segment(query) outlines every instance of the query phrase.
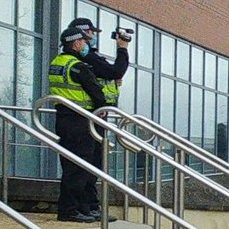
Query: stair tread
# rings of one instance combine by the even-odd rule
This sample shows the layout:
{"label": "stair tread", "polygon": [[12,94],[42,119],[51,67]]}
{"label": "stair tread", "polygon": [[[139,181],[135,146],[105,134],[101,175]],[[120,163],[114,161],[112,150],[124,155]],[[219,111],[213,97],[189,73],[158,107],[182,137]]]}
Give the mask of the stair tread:
{"label": "stair tread", "polygon": [[152,229],[152,226],[147,225],[143,224],[139,224],[127,221],[119,220],[115,222],[109,224],[109,229]]}

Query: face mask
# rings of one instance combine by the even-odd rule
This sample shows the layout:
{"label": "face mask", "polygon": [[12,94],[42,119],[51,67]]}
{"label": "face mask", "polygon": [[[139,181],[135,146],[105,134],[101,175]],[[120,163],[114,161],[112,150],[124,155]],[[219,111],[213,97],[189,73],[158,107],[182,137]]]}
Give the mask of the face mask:
{"label": "face mask", "polygon": [[89,39],[89,43],[91,47],[94,47],[97,43],[97,36],[95,35],[93,35],[91,39],[90,41]]}
{"label": "face mask", "polygon": [[89,53],[89,48],[88,44],[85,44],[83,48],[80,52],[80,54],[83,58],[84,57]]}

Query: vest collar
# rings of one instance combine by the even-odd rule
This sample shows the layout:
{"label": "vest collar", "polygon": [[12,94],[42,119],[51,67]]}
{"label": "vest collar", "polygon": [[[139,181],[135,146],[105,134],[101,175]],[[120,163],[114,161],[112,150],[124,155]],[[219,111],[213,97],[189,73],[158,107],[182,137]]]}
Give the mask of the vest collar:
{"label": "vest collar", "polygon": [[74,50],[65,50],[65,52],[62,52],[61,55],[70,55],[74,56],[78,59],[80,59],[80,54]]}

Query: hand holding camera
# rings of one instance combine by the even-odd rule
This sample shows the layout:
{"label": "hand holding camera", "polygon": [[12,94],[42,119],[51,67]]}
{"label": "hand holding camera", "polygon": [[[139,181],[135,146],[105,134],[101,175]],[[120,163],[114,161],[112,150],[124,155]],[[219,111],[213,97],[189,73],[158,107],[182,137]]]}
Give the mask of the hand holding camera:
{"label": "hand holding camera", "polygon": [[114,32],[112,32],[111,37],[112,39],[116,39],[116,40],[120,38],[122,41],[129,42],[131,41],[131,34],[134,34],[134,31],[131,29],[119,27],[118,26]]}
{"label": "hand holding camera", "polygon": [[127,48],[129,43],[130,42],[127,42],[121,39],[122,38],[118,38],[116,39],[117,47],[120,48]]}

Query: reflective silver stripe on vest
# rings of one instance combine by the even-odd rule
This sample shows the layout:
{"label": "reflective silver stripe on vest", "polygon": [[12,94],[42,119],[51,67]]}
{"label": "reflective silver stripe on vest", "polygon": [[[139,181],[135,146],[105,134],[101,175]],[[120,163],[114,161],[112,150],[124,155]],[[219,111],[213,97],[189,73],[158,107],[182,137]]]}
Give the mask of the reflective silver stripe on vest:
{"label": "reflective silver stripe on vest", "polygon": [[51,87],[62,88],[74,90],[83,91],[85,90],[80,86],[68,84],[55,82],[50,82],[49,85]]}
{"label": "reflective silver stripe on vest", "polygon": [[106,95],[105,97],[109,99],[118,98],[120,96],[116,95]]}
{"label": "reflective silver stripe on vest", "polygon": [[102,79],[101,81],[101,79],[97,79],[98,83],[103,86],[106,85],[113,85],[114,84],[114,80],[106,80]]}

